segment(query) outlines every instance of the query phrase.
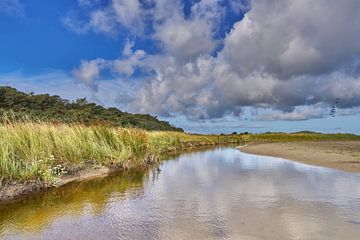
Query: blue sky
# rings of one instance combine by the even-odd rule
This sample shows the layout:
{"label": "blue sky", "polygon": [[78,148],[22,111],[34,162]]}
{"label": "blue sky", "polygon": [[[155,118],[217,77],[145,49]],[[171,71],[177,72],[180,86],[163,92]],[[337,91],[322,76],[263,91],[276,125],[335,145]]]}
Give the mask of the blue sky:
{"label": "blue sky", "polygon": [[63,26],[62,19],[70,9],[77,8],[78,2],[71,0],[59,0],[55,1],[32,1],[30,5],[26,0],[23,4],[24,10],[23,15],[2,13],[0,16],[1,41],[0,50],[1,54],[0,63],[0,72],[7,72],[16,71],[20,69],[28,74],[35,74],[46,69],[60,69],[69,71],[79,63],[80,59],[90,59],[99,57],[108,58],[113,58],[117,56],[121,53],[123,44],[120,39],[108,38],[98,34],[80,35],[75,34]]}
{"label": "blue sky", "polygon": [[[313,130],[327,132],[351,132],[360,134],[360,42],[360,3],[355,0],[350,0],[345,4],[332,0],[320,0],[315,3],[309,0],[237,0],[233,1],[221,0],[75,0],[32,1],[18,0],[0,0],[0,84],[13,86],[25,91],[46,92],[70,99],[86,96],[92,101],[108,106],[116,106],[127,111],[153,114],[189,131],[207,133],[242,131],[256,132]],[[335,103],[337,111],[335,118],[329,117],[329,111]],[[336,104],[336,98],[341,98],[340,103]]]}

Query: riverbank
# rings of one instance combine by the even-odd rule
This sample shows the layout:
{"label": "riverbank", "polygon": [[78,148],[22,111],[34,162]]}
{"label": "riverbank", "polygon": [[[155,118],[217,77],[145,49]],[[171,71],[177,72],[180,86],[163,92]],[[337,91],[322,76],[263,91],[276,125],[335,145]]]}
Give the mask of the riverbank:
{"label": "riverbank", "polygon": [[[56,187],[57,188],[72,182],[82,181],[105,177],[114,174],[122,172],[126,170],[134,169],[147,168],[153,164],[157,164],[162,156],[154,154],[155,155],[150,155],[142,160],[143,163],[135,167],[131,167],[126,169],[120,165],[103,166],[99,165],[83,167],[84,168],[74,173],[61,175],[57,177],[55,182],[50,183],[40,179],[35,179],[23,181],[17,180],[9,181],[5,184],[0,184],[0,203],[5,202],[28,195],[29,194],[50,188]],[[161,151],[161,154],[171,154],[183,151],[190,151],[196,149],[201,149],[204,147],[210,147],[228,143],[220,142],[212,142],[184,142],[175,146],[169,147],[165,150]]]}
{"label": "riverbank", "polygon": [[251,143],[241,147],[240,148],[242,152],[259,155],[263,155],[275,157],[279,157],[311,165],[320,166],[342,170],[352,172],[360,173],[360,141],[321,141],[319,142],[289,142],[267,143]]}
{"label": "riverbank", "polygon": [[360,139],[360,137],[352,134],[327,134],[302,132],[298,133],[233,134],[207,135],[157,131],[146,131],[138,129],[112,127],[100,125],[89,126],[78,124],[59,124],[43,122],[14,122],[4,121],[0,126],[0,201],[13,198],[46,188],[59,186],[71,181],[77,181],[104,175],[117,171],[142,169],[157,162],[165,153],[183,150],[194,149],[205,146],[211,146],[227,144],[235,144],[239,145],[251,142],[275,142],[298,141],[351,140]]}
{"label": "riverbank", "polygon": [[57,183],[53,185],[46,184],[46,183],[39,180],[31,180],[23,182],[13,181],[6,184],[0,187],[0,201],[7,201],[19,197],[48,188],[54,187],[58,187],[62,186],[71,182],[81,181],[104,177],[122,170],[117,168],[112,168],[104,166],[100,166],[89,168],[82,170],[75,174],[71,174],[62,176],[58,179]]}

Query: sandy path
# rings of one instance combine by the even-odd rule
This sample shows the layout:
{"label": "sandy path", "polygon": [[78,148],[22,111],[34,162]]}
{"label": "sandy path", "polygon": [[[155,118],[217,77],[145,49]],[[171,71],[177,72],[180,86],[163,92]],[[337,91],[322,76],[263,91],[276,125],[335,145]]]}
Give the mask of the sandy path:
{"label": "sandy path", "polygon": [[347,171],[360,173],[360,141],[327,141],[325,142],[299,142],[277,143],[260,143],[247,145],[240,148],[242,152],[260,155],[264,155],[284,158],[312,165],[328,167]]}

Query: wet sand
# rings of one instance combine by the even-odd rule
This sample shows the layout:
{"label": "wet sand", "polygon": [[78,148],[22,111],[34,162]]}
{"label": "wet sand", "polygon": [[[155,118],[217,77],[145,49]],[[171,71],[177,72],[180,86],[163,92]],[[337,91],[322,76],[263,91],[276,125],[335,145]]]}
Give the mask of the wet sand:
{"label": "wet sand", "polygon": [[241,151],[247,153],[277,157],[283,158],[311,165],[327,167],[352,172],[360,173],[360,141],[326,141],[322,142],[298,142],[276,143],[255,143],[240,147]]}

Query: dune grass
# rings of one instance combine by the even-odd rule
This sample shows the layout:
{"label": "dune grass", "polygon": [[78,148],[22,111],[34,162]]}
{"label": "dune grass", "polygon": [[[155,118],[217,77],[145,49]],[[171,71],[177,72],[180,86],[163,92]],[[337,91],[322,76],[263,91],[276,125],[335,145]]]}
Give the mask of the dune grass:
{"label": "dune grass", "polygon": [[140,166],[149,153],[148,138],[145,132],[133,129],[120,129],[103,127],[99,126],[93,127],[87,127],[79,125],[55,125],[31,123],[23,123],[21,124],[8,124],[0,127],[0,172],[1,180],[18,179],[24,180],[37,179],[47,182],[53,182],[56,176],[76,171],[83,168],[87,165],[107,165],[116,164],[125,168],[130,168]]}
{"label": "dune grass", "polygon": [[50,185],[55,183],[61,175],[74,173],[87,167],[104,166],[114,166],[125,169],[139,168],[148,164],[149,161],[156,159],[164,152],[189,147],[222,143],[232,143],[264,141],[303,141],[326,140],[360,140],[360,136],[341,134],[308,134],[304,133],[290,134],[281,133],[267,134],[219,135],[206,135],[188,134],[177,132],[150,132],[137,129],[129,129],[103,126],[99,125],[93,126],[86,126],[78,124],[54,124],[42,122],[11,122],[7,121],[0,125],[0,183],[4,184],[13,181],[21,181],[38,180]]}
{"label": "dune grass", "polygon": [[60,175],[72,173],[90,166],[97,166],[101,165],[110,166],[116,166],[125,169],[137,168],[146,165],[149,160],[155,159],[167,150],[182,148],[188,143],[197,144],[209,143],[216,144],[216,138],[212,136],[198,135],[191,135],[175,132],[149,132],[137,129],[130,129],[101,126],[85,126],[77,124],[70,125],[62,124],[37,123],[33,122],[9,123],[0,125],[0,180],[2,183],[13,180],[39,180],[51,184],[55,182]]}

